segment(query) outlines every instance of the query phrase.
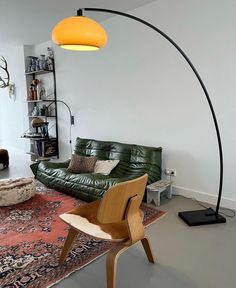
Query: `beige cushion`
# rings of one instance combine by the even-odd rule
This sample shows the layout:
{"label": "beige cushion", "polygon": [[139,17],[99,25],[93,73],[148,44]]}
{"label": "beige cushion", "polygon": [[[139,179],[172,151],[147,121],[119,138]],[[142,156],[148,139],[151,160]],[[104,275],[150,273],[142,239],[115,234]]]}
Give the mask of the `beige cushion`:
{"label": "beige cushion", "polygon": [[93,156],[89,157],[86,157],[75,154],[73,154],[69,165],[68,170],[69,171],[73,173],[91,173],[94,171],[94,167],[97,160],[97,158]]}
{"label": "beige cushion", "polygon": [[13,179],[4,180],[0,181],[0,206],[8,206],[20,203],[30,199],[31,197],[35,195],[36,191],[36,186],[34,181],[30,178],[20,178],[22,179],[18,179],[12,180]]}
{"label": "beige cushion", "polygon": [[99,173],[105,175],[109,175],[113,169],[117,166],[120,160],[97,160],[96,165],[95,163],[94,173]]}

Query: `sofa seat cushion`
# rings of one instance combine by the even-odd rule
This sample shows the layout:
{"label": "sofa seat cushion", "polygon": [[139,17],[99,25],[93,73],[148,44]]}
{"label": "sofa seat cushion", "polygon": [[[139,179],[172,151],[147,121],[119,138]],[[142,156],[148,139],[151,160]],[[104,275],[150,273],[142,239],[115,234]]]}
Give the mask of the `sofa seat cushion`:
{"label": "sofa seat cushion", "polygon": [[39,163],[37,173],[37,179],[44,183],[47,187],[52,188],[70,195],[81,199],[87,201],[93,201],[101,198],[108,188],[120,182],[135,178],[128,175],[120,177],[117,177],[116,173],[112,173],[109,175],[105,175],[98,173],[89,173],[75,174],[68,171],[67,168],[56,168],[50,167],[52,163],[47,161],[43,161]]}

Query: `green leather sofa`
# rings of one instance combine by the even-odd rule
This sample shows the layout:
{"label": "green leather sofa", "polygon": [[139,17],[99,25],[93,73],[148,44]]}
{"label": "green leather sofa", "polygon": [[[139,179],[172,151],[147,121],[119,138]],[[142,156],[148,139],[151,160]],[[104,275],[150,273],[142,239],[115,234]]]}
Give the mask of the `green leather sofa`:
{"label": "green leather sofa", "polygon": [[126,144],[115,142],[100,141],[91,139],[85,139],[77,138],[74,153],[84,156],[96,156],[99,160],[116,159],[120,160],[119,164],[115,167],[109,175],[105,176],[101,174],[85,173],[87,174],[75,174],[68,171],[67,170],[70,160],[62,163],[55,163],[48,161],[42,161],[32,164],[31,167],[36,179],[37,179],[48,187],[89,202],[101,198],[107,189],[111,186],[117,183],[133,179],[142,175],[148,172],[148,184],[149,184],[161,179],[161,157],[162,149],[161,147],[157,148],[130,144]]}

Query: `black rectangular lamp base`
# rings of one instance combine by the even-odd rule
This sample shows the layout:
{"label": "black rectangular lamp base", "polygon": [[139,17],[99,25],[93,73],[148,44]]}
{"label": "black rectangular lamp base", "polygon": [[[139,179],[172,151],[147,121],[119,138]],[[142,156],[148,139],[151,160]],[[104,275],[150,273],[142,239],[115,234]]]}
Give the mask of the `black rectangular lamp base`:
{"label": "black rectangular lamp base", "polygon": [[226,222],[226,219],[222,216],[219,214],[216,215],[214,210],[210,208],[206,209],[193,211],[189,211],[179,212],[178,214],[181,219],[187,224],[190,226],[194,226],[211,224],[224,223]]}

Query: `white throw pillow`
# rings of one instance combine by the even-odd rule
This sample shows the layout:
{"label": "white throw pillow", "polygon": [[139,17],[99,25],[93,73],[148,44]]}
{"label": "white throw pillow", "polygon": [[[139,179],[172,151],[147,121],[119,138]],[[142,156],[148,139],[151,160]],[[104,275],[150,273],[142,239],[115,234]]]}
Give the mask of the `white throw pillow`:
{"label": "white throw pillow", "polygon": [[109,175],[112,170],[117,166],[120,160],[97,160],[95,165],[94,172],[95,173],[99,173],[105,175]]}

